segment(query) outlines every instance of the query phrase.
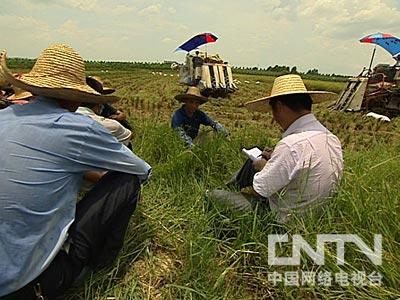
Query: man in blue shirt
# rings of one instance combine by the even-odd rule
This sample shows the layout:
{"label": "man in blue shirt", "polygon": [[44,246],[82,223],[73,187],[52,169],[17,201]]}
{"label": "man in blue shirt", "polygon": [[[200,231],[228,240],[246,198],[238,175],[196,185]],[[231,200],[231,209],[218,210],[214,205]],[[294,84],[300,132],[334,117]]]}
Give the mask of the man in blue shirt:
{"label": "man in blue shirt", "polygon": [[[136,207],[142,184],[148,180],[152,168],[117,140],[102,126],[90,118],[73,112],[82,102],[97,103],[116,102],[118,97],[102,95],[86,85],[84,60],[68,45],[53,45],[44,50],[31,71],[17,79],[13,77],[6,64],[5,52],[0,54],[0,77],[4,76],[12,85],[33,93],[37,98],[29,104],[12,106],[0,111],[0,148],[2,152],[0,159],[0,226],[2,230],[0,236],[0,299],[52,299],[71,286],[85,266],[96,267],[107,265],[115,259],[122,246],[129,220]],[[77,195],[84,177],[97,183],[76,205]]]}
{"label": "man in blue shirt", "polygon": [[229,133],[221,124],[213,120],[205,113],[199,109],[200,105],[208,101],[208,99],[200,94],[200,90],[196,87],[189,87],[186,93],[175,96],[175,99],[184,103],[181,108],[175,111],[173,115],[171,124],[173,129],[177,129],[181,137],[189,147],[194,147],[193,140],[198,136],[200,125],[211,126],[214,130],[227,136]]}

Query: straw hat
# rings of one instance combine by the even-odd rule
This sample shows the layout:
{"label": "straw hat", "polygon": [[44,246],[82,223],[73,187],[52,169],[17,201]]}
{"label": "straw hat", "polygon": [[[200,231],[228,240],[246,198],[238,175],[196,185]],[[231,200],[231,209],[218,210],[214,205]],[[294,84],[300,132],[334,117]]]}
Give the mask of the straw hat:
{"label": "straw hat", "polygon": [[7,89],[11,87],[11,86],[7,80],[6,80],[4,76],[1,75],[1,72],[0,74],[0,90]]}
{"label": "straw hat", "polygon": [[208,101],[208,98],[201,95],[199,88],[193,86],[189,86],[186,92],[187,93],[177,95],[176,94],[175,99],[181,102],[185,102],[187,100],[194,100],[198,101],[202,104]]}
{"label": "straw hat", "polygon": [[13,87],[14,93],[6,99],[12,101],[19,100],[23,100],[29,98],[33,96],[32,93],[23,90],[19,88]]}
{"label": "straw hat", "polygon": [[99,103],[107,103],[119,101],[119,98],[115,96],[105,96],[96,91],[86,84],[85,69],[84,61],[78,53],[68,45],[60,44],[56,44],[45,49],[38,58],[35,64],[30,72],[22,75],[19,79],[15,78],[7,67],[6,62],[6,53],[5,51],[0,54],[0,78],[3,77],[15,87],[28,91],[35,95],[40,95],[48,97],[78,102]]}
{"label": "straw hat", "polygon": [[261,112],[267,112],[271,111],[271,107],[268,102],[275,97],[287,95],[298,94],[309,94],[314,104],[316,103],[333,100],[337,94],[331,92],[321,91],[308,91],[306,88],[302,79],[299,75],[290,74],[277,77],[274,81],[270,96],[262,98],[245,103],[245,106],[250,110]]}
{"label": "straw hat", "polygon": [[103,95],[107,95],[115,92],[115,89],[109,87],[105,87],[103,84],[102,80],[99,77],[95,76],[89,76],[87,77],[86,78],[86,83],[91,87],[98,92]]}

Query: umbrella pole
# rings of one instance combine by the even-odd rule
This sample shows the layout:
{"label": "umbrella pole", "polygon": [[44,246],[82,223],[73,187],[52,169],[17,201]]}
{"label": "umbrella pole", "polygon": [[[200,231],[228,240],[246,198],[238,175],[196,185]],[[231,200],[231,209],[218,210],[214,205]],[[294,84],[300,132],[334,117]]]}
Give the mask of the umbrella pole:
{"label": "umbrella pole", "polygon": [[372,71],[371,69],[375,54],[376,50],[376,44],[375,47],[374,47],[370,62],[368,70],[368,71],[369,76],[372,72]]}

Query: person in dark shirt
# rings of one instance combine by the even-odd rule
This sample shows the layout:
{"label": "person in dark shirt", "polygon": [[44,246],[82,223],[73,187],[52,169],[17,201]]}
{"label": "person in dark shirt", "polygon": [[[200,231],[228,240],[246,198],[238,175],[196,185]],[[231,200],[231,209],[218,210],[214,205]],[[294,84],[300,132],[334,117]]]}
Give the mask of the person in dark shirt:
{"label": "person in dark shirt", "polygon": [[229,133],[228,130],[224,128],[221,124],[213,120],[204,112],[199,109],[200,105],[208,101],[208,99],[200,94],[200,90],[196,87],[189,87],[185,94],[180,94],[174,97],[177,100],[184,103],[181,108],[175,111],[172,117],[171,126],[178,131],[181,137],[190,148],[194,146],[193,140],[198,136],[200,125],[211,126],[215,131],[224,134],[226,137]]}
{"label": "person in dark shirt", "polygon": [[[126,119],[126,118],[125,114],[121,111],[112,106],[111,104],[105,103],[102,108],[100,115],[103,117],[112,119],[117,121],[123,126],[127,129],[131,130],[132,132],[132,126]],[[99,77],[95,76],[90,76],[86,77],[86,83],[95,90],[104,95],[106,95],[111,94],[115,92],[115,89],[107,87],[104,86],[103,83]]]}

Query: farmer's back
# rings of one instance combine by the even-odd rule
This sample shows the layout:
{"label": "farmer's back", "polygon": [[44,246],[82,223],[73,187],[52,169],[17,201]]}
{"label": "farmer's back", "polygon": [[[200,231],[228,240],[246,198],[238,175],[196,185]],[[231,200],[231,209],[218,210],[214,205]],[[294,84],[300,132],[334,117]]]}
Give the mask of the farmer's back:
{"label": "farmer's back", "polygon": [[[57,252],[66,237],[66,231],[74,218],[76,198],[84,170],[92,169],[95,162],[104,169],[112,158],[113,149],[117,154],[122,146],[108,132],[90,118],[69,112],[59,106],[52,100],[42,98],[24,106],[12,106],[0,112],[0,148],[4,154],[0,156],[0,225],[3,230],[0,249],[0,275],[9,277],[5,280],[1,280],[0,290],[4,291],[5,286],[9,285],[21,287],[37,276],[46,266]],[[94,145],[101,146],[98,151]],[[29,225],[30,233],[26,232]],[[117,158],[121,160],[121,153]]]}

